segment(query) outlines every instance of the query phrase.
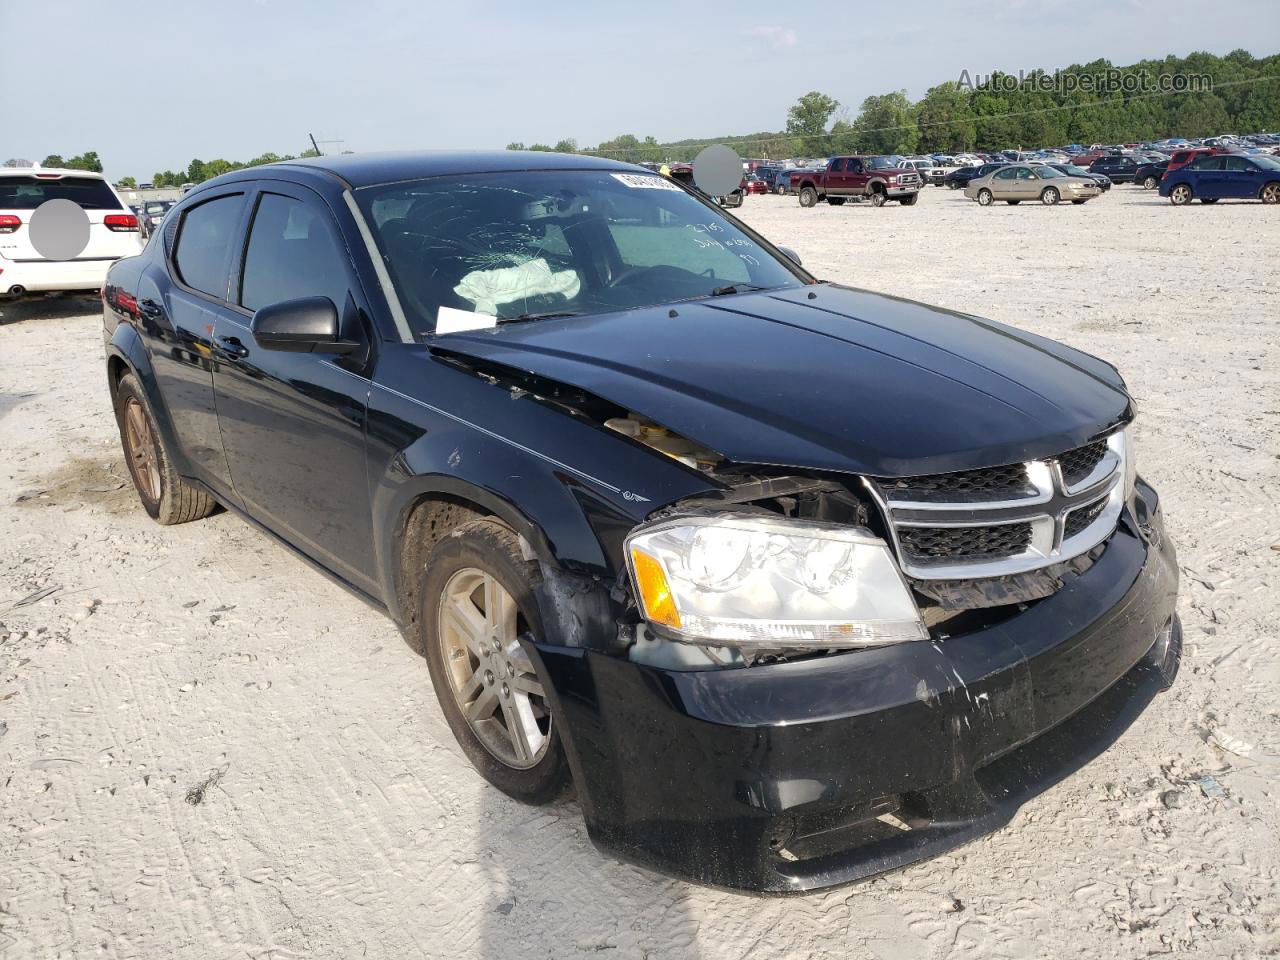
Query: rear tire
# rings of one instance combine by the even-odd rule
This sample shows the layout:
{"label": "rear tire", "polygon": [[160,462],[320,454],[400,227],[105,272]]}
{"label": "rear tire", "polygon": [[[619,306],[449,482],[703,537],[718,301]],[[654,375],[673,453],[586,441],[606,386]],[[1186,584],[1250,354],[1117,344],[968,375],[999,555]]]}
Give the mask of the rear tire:
{"label": "rear tire", "polygon": [[774,188],[774,192],[779,195],[785,195],[787,192],[787,188],[783,186],[779,185]]}
{"label": "rear tire", "polygon": [[1280,203],[1280,182],[1272,182],[1265,185],[1260,192],[1260,199],[1265,204],[1275,204]]}
{"label": "rear tire", "polygon": [[1043,205],[1056,205],[1060,199],[1060,195],[1057,189],[1053,187],[1049,187],[1044,190],[1040,198]]}
{"label": "rear tire", "polygon": [[989,189],[984,188],[979,190],[976,199],[979,205],[986,207],[991,205],[994,201],[994,197],[992,193]]}
{"label": "rear tire", "polygon": [[535,564],[523,558],[518,537],[508,526],[489,518],[465,523],[438,542],[424,559],[419,592],[421,606],[417,626],[438,702],[462,750],[479,773],[502,792],[524,803],[541,804],[557,798],[571,778],[560,734],[538,675],[516,638],[526,632],[535,638],[543,636],[538,604],[534,593],[541,576]]}
{"label": "rear tire", "polygon": [[117,385],[113,399],[124,454],[130,475],[141,502],[148,515],[162,525],[172,525],[205,518],[217,509],[218,503],[205,492],[185,482],[174,470],[146,396],[135,376],[129,372],[123,376]]}
{"label": "rear tire", "polygon": [[1155,189],[1158,185],[1158,180],[1153,176],[1148,176],[1143,180],[1143,184],[1144,189],[1149,190]]}
{"label": "rear tire", "polygon": [[1193,198],[1193,194],[1191,188],[1185,184],[1179,184],[1170,191],[1169,197],[1172,204],[1177,205],[1186,205],[1190,203]]}
{"label": "rear tire", "polygon": [[801,207],[810,208],[816,205],[818,197],[816,190],[810,186],[806,186],[801,188],[799,195],[799,202]]}

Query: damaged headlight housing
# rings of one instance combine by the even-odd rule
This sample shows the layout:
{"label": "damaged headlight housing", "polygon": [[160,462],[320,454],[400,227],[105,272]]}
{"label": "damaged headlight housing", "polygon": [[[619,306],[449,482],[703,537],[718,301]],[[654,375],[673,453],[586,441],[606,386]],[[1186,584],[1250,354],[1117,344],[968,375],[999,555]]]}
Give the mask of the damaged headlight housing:
{"label": "damaged headlight housing", "polygon": [[641,610],[650,624],[674,638],[693,643],[825,648],[879,645],[928,638],[917,608],[886,543],[862,529],[753,515],[729,515],[678,517],[636,529],[626,540],[627,557]]}

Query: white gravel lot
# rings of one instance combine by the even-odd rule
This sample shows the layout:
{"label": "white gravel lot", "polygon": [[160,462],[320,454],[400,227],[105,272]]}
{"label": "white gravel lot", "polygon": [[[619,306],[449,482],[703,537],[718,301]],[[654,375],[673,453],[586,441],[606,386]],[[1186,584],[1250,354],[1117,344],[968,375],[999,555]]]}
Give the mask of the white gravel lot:
{"label": "white gravel lot", "polygon": [[471,771],[436,707],[425,669],[389,623],[229,514],[169,529],[151,523],[128,488],[104,386],[99,316],[90,301],[0,307],[0,957],[219,958],[441,957],[936,958],[1262,957],[1280,953],[1280,711],[1277,633],[1280,599],[1280,282],[1275,271],[1280,215],[1254,202],[1179,209],[1135,188],[1120,187],[1085,207],[980,207],[932,187],[915,207],[800,209],[793,198],[750,197],[741,216],[776,242],[795,248],[818,275],[992,317],[1078,346],[1118,363],[1138,401],[1139,468],[1159,488],[1184,572],[1180,607],[1188,642],[1180,680],[1099,760],[1025,807],[1008,828],[953,853],[858,886],[798,898],[758,900],[697,888],[611,861],[590,846],[574,801],[534,810],[509,802]]}

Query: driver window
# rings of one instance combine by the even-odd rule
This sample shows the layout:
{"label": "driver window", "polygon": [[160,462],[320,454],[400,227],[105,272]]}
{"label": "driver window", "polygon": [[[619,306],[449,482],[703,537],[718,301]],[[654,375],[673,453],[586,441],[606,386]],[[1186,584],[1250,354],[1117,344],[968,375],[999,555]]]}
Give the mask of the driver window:
{"label": "driver window", "polygon": [[831,161],[830,172],[843,172],[845,169],[845,165],[846,161],[842,158]]}

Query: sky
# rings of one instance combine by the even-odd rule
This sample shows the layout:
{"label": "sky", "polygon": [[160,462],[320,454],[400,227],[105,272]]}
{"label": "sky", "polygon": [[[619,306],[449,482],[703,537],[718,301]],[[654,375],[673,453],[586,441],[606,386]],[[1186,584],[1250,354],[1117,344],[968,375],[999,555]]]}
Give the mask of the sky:
{"label": "sky", "polygon": [[512,141],[552,143],[568,136],[588,146],[627,132],[666,141],[783,129],[788,107],[807,91],[820,90],[845,103],[852,118],[864,97],[904,88],[914,100],[935,84],[970,74],[1058,67],[1105,58],[1117,65],[1201,49],[1220,55],[1241,47],[1260,57],[1280,52],[1280,4],[1273,0],[1236,0],[1207,9],[1203,0],[1111,0],[1103,5],[1033,0],[984,3],[730,3],[717,0],[618,4],[585,0],[422,2],[406,0],[211,0],[196,5],[180,0],[60,0],[54,5],[0,0],[0,91],[0,159],[98,151],[108,176],[148,179],[159,169],[184,169],[192,158],[245,160],[266,152],[300,153],[313,132],[325,151],[441,148],[500,148]]}

